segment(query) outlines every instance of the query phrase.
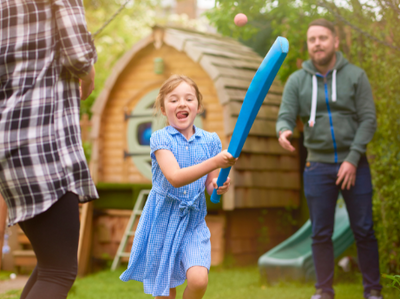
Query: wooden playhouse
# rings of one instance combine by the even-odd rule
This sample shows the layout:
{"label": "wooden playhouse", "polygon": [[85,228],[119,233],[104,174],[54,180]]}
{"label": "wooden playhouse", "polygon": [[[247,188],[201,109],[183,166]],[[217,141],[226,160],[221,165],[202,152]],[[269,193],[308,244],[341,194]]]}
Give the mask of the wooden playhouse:
{"label": "wooden playhouse", "polygon": [[[154,117],[152,107],[161,84],[172,74],[183,74],[192,78],[198,85],[204,97],[204,112],[196,118],[196,124],[205,130],[218,133],[224,148],[227,148],[247,89],[262,60],[260,56],[249,48],[230,38],[177,28],[165,27],[154,27],[151,34],[137,43],[116,64],[101,93],[92,107],[92,154],[90,164],[91,171],[101,198],[94,203],[92,256],[96,259],[109,259],[114,256],[139,190],[151,187],[151,166],[149,140],[151,132],[162,127],[162,121]],[[277,79],[273,84],[254,123],[239,160],[231,172],[232,190],[222,198],[222,204],[215,205],[208,201],[209,213],[206,219],[212,234],[212,264],[220,264],[224,258],[236,264],[255,263],[260,255],[291,235],[294,229],[287,217],[291,217],[288,207],[298,207],[300,200],[300,166],[298,154],[285,151],[279,146],[275,131],[275,124],[283,88]],[[294,146],[298,148],[298,140],[294,139]]]}

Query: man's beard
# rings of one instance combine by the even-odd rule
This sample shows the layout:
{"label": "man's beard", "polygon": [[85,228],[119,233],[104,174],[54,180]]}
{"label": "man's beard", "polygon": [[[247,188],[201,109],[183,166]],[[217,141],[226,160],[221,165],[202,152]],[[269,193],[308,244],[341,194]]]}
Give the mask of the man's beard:
{"label": "man's beard", "polygon": [[315,57],[311,57],[311,59],[314,65],[323,66],[325,66],[329,64],[332,60],[335,54],[335,49],[331,50],[333,51],[327,52],[325,53],[328,54],[324,57],[319,59],[315,59]]}

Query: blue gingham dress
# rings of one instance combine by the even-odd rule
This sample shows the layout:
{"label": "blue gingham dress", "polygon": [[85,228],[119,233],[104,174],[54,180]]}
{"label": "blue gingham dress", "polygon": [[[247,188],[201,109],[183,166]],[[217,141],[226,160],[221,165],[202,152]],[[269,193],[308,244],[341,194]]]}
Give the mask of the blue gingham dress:
{"label": "blue gingham dress", "polygon": [[202,162],[218,154],[221,150],[221,143],[216,133],[210,133],[195,127],[195,134],[188,140],[174,128],[169,126],[152,134],[150,142],[152,163],[152,188],[143,211],[137,228],[127,269],[119,278],[124,281],[135,280],[143,282],[145,293],[155,296],[168,296],[170,288],[174,288],[184,283],[187,270],[193,266],[205,266],[209,271],[211,259],[210,233],[205,221],[205,217],[207,213],[204,190],[207,175],[192,183],[179,188],[174,188],[163,175],[155,157],[154,152],[160,149],[167,149],[173,153],[181,168],[188,167]]}

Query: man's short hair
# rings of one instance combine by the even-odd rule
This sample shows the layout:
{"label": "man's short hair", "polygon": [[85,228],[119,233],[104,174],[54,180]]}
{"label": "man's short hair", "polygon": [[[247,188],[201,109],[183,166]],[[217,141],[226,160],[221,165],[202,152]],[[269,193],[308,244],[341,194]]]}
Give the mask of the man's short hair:
{"label": "man's short hair", "polygon": [[308,28],[310,28],[312,26],[320,26],[324,27],[328,29],[332,32],[333,35],[336,35],[336,31],[334,26],[333,23],[325,19],[321,18],[319,19],[313,20],[313,21],[309,23]]}

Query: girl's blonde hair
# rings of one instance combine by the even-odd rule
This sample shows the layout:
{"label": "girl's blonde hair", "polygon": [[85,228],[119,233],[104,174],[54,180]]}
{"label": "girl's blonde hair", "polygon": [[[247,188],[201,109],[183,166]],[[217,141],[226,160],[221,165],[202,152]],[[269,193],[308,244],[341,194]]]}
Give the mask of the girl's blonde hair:
{"label": "girl's blonde hair", "polygon": [[182,75],[173,75],[165,81],[161,87],[154,104],[155,115],[160,115],[163,108],[165,112],[165,107],[164,103],[166,95],[170,93],[180,84],[184,82],[191,86],[195,89],[195,94],[198,101],[198,106],[201,112],[203,108],[203,100],[202,102],[203,97],[199,90],[198,86],[193,80],[186,76]]}

